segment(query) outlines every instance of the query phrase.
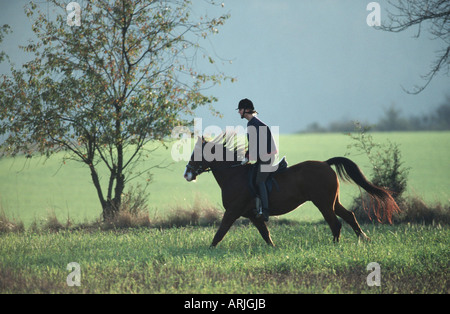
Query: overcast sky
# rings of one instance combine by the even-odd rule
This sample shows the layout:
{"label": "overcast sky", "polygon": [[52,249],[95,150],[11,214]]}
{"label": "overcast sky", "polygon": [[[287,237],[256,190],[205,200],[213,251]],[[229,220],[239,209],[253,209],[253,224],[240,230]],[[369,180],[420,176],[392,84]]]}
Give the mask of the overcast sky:
{"label": "overcast sky", "polygon": [[[253,101],[261,119],[271,126],[280,126],[280,133],[290,133],[305,129],[311,122],[319,122],[322,126],[332,121],[353,119],[375,123],[385,110],[393,104],[406,116],[428,113],[444,102],[446,95],[450,95],[450,78],[443,73],[438,74],[427,88],[418,95],[408,95],[401,87],[412,90],[414,86],[425,84],[420,77],[428,72],[436,51],[444,48],[442,41],[430,39],[431,35],[423,31],[420,39],[412,38],[417,29],[395,34],[376,30],[366,24],[367,14],[366,5],[372,1],[358,0],[224,0],[224,7],[196,6],[195,10],[201,15],[206,9],[211,17],[217,14],[230,13],[231,17],[210,40],[213,48],[207,47],[212,53],[232,62],[216,62],[217,68],[238,80],[234,83],[225,83],[207,91],[220,99],[215,107],[225,115],[223,119],[211,118],[207,110],[198,110],[197,116],[203,118],[203,127],[214,123],[222,128],[226,126],[245,125],[234,109],[241,98],[248,98]],[[15,32],[6,38],[1,47],[20,65],[23,56],[17,51],[17,44],[25,42],[32,34],[22,7],[29,1],[0,0],[0,24],[10,24]],[[385,1],[378,1],[382,9],[381,20],[385,20],[388,6]],[[6,69],[0,65],[0,72]]]}

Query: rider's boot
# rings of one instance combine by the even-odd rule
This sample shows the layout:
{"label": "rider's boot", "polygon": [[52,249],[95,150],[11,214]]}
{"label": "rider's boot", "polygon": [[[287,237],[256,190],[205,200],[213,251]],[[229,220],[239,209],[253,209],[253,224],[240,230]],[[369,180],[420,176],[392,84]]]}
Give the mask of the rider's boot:
{"label": "rider's boot", "polygon": [[269,221],[269,212],[268,195],[265,183],[263,182],[258,185],[258,188],[261,200],[262,206],[262,211],[257,214],[257,218],[263,217],[264,221]]}

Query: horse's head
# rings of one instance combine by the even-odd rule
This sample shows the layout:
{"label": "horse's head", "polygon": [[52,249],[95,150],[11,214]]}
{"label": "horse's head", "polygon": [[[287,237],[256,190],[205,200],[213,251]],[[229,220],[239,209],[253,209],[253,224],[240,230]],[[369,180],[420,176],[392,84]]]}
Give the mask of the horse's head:
{"label": "horse's head", "polygon": [[211,163],[206,160],[203,155],[203,148],[207,142],[203,137],[199,137],[196,143],[190,159],[187,165],[184,173],[184,177],[188,182],[195,181],[197,176],[209,169]]}
{"label": "horse's head", "polygon": [[194,150],[188,163],[185,170],[184,177],[187,181],[191,181],[195,180],[197,176],[206,171],[214,169],[219,169],[223,166],[225,170],[229,166],[240,164],[244,158],[245,152],[245,147],[238,145],[235,140],[235,134],[223,133],[211,141],[206,141],[203,137],[199,137],[195,145]]}

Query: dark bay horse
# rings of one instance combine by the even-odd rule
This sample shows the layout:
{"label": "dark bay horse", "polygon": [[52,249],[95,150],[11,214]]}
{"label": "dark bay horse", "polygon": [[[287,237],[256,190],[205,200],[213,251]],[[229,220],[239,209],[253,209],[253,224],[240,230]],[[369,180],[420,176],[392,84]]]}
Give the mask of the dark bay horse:
{"label": "dark bay horse", "polygon": [[[274,174],[279,188],[274,188],[269,195],[269,202],[270,216],[283,215],[295,209],[306,201],[312,201],[322,214],[331,229],[333,236],[333,241],[339,241],[341,225],[337,215],[350,225],[358,237],[368,240],[369,239],[361,229],[353,213],[344,208],[339,200],[339,184],[338,175],[343,180],[352,181],[368,192],[374,200],[373,205],[373,210],[378,220],[391,222],[392,214],[399,211],[398,206],[388,191],[369,182],[355,163],[345,157],[336,157],[323,161],[307,161],[288,167],[285,171]],[[240,217],[246,217],[254,224],[267,244],[274,246],[268,229],[264,221],[256,218],[255,209],[255,201],[248,185],[248,173],[251,168],[250,164],[244,165],[237,159],[237,148],[228,148],[226,144],[216,141],[209,142],[199,137],[185,171],[184,178],[188,181],[194,181],[197,176],[206,171],[211,171],[220,187],[222,192],[222,202],[225,209],[224,215],[218,230],[210,246],[214,247],[221,241],[232,225]],[[213,150],[215,155],[220,151],[225,156],[233,156],[236,158],[221,158],[215,159],[205,158],[204,149],[206,145],[214,142]],[[336,167],[337,173],[331,168],[332,164]],[[200,155],[199,159],[193,157]]]}

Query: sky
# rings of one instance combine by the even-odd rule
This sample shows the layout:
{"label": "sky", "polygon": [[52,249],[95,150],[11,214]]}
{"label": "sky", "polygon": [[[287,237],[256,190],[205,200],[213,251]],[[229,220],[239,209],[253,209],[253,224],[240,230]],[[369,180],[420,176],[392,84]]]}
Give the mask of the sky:
{"label": "sky", "polygon": [[[219,98],[214,107],[224,115],[222,119],[212,117],[207,109],[199,109],[195,116],[203,119],[203,128],[209,125],[216,125],[223,129],[227,126],[246,125],[235,110],[240,99],[247,98],[252,99],[261,120],[270,126],[279,126],[280,134],[293,133],[304,129],[314,121],[325,127],[330,122],[350,119],[375,123],[390,106],[394,105],[405,116],[426,114],[441,105],[450,94],[450,77],[440,72],[425,90],[417,95],[409,95],[402,89],[413,90],[415,85],[422,85],[426,82],[420,77],[428,72],[438,50],[444,48],[443,41],[431,40],[431,35],[423,31],[420,38],[414,38],[417,28],[399,33],[382,32],[367,25],[366,18],[372,12],[365,9],[371,0],[223,0],[224,5],[212,6],[201,0],[194,0],[194,12],[198,14],[206,13],[211,17],[228,13],[232,15],[219,30],[218,34],[211,37],[204,43],[206,48],[218,61],[214,66],[217,70],[237,79],[234,83],[227,82],[204,91]],[[19,43],[24,43],[32,36],[31,27],[22,8],[28,1],[0,0],[0,24],[11,24],[14,34],[8,36],[0,46],[6,52],[20,65],[24,57],[16,48]],[[377,1],[381,8],[381,22],[386,21],[389,5],[386,1]],[[4,73],[5,68],[2,64],[0,73]]]}

